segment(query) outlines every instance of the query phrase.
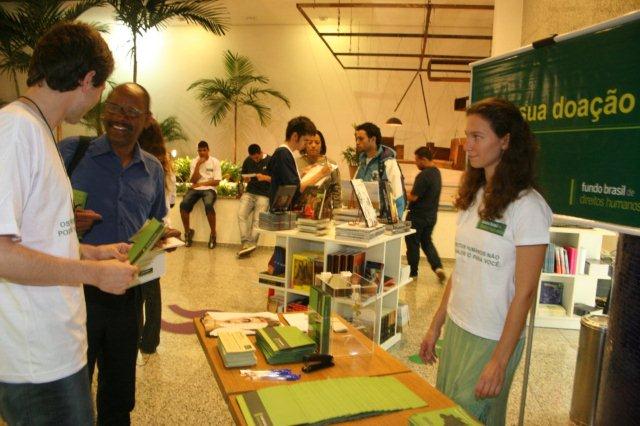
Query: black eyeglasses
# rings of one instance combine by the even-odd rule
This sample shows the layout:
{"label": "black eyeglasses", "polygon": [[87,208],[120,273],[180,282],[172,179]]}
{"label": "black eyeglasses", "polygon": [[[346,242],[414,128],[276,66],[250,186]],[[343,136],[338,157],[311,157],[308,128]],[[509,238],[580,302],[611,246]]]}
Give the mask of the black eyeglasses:
{"label": "black eyeglasses", "polygon": [[122,106],[112,102],[106,101],[104,107],[104,111],[109,113],[116,114],[121,114],[127,117],[132,118],[137,118],[146,113],[146,112],[138,110],[137,108],[126,106]]}

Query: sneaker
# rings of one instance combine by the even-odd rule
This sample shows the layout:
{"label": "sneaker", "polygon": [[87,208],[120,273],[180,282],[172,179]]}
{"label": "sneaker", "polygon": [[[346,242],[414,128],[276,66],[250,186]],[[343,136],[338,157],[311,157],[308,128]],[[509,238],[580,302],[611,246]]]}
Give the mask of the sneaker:
{"label": "sneaker", "polygon": [[210,235],[209,241],[208,243],[208,247],[209,249],[213,249],[216,245],[216,236],[214,235]]}
{"label": "sneaker", "polygon": [[195,232],[193,229],[190,229],[185,232],[185,247],[189,247],[192,246],[193,241],[193,237]]}
{"label": "sneaker", "polygon": [[412,278],[417,278],[418,274],[418,272],[416,271],[411,271],[409,277]]}
{"label": "sneaker", "polygon": [[141,366],[145,366],[148,362],[150,358],[153,354],[151,353],[147,353],[140,350],[137,355],[136,364],[136,365]]}
{"label": "sneaker", "polygon": [[439,282],[442,286],[443,285],[446,283],[447,278],[445,272],[442,268],[438,268],[435,272],[438,277]]}
{"label": "sneaker", "polygon": [[252,252],[257,248],[255,244],[248,243],[243,245],[242,249],[238,252],[238,256],[243,256],[248,255]]}
{"label": "sneaker", "polygon": [[237,257],[241,257],[243,255],[243,251],[246,249],[248,244],[246,243],[242,243],[240,249],[236,254]]}

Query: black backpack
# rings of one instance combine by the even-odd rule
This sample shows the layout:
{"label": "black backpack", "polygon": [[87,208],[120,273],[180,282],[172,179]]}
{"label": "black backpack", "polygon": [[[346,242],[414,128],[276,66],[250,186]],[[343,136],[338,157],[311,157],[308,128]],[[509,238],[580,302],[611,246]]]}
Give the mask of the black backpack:
{"label": "black backpack", "polygon": [[71,178],[72,174],[84,156],[91,142],[95,138],[91,136],[79,136],[78,145],[70,162],[68,166],[66,166],[68,177]]}

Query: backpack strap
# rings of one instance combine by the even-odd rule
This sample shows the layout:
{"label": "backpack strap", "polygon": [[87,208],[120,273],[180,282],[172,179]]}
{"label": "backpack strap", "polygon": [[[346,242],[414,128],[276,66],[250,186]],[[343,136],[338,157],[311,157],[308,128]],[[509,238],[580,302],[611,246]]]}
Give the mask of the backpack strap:
{"label": "backpack strap", "polygon": [[70,178],[78,165],[84,156],[90,144],[94,137],[90,136],[80,136],[79,138],[78,145],[70,162],[67,168],[67,173]]}
{"label": "backpack strap", "polygon": [[[392,149],[387,147],[383,145],[383,151],[380,156],[378,164],[379,182],[381,182],[380,186],[379,190],[380,196],[382,201],[384,196],[382,185],[384,184],[382,182],[388,180],[388,177],[386,175],[386,161],[390,159],[396,159],[397,162],[395,153]],[[402,187],[402,196],[404,200],[405,208],[406,210],[407,202],[407,197],[405,185],[405,179],[402,170],[398,163],[398,169],[400,176]],[[387,214],[387,211],[382,212],[383,213]],[[381,208],[383,204],[381,201]],[[395,195],[399,197],[399,194]]]}

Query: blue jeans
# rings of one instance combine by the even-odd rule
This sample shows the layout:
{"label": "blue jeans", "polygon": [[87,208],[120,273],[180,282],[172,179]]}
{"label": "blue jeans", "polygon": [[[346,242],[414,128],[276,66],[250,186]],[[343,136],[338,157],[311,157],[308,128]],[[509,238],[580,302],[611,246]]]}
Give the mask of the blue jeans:
{"label": "blue jeans", "polygon": [[24,383],[16,384],[0,382],[0,414],[10,426],[17,425],[23,426],[48,425],[62,426],[89,425],[94,425],[94,416],[91,398],[89,378],[86,366],[75,374],[56,381],[45,383]]}
{"label": "blue jeans", "polygon": [[268,197],[245,192],[240,199],[240,204],[238,212],[238,220],[240,231],[241,243],[249,243],[256,244],[259,236],[258,228],[260,213],[268,211],[269,207],[269,199]]}

